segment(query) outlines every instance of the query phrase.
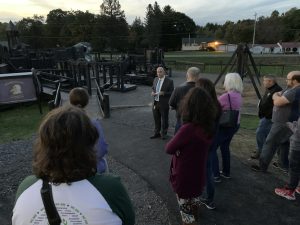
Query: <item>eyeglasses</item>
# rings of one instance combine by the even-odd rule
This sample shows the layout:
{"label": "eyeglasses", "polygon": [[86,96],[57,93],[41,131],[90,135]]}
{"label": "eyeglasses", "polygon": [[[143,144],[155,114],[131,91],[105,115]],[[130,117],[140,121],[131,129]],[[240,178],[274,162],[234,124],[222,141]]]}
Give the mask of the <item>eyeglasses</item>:
{"label": "eyeglasses", "polygon": [[286,79],[286,81],[293,80],[291,79]]}

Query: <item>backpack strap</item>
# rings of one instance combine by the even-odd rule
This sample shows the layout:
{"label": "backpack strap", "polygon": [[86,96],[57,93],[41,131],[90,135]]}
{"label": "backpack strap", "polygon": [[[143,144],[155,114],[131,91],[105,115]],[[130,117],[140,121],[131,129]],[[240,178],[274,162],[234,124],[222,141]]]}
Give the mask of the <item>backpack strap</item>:
{"label": "backpack strap", "polygon": [[48,181],[47,181],[43,179],[43,184],[41,190],[41,195],[43,203],[47,217],[48,221],[50,225],[60,225],[61,223],[61,219],[55,206],[54,199],[53,201],[52,189],[51,185],[49,185]]}

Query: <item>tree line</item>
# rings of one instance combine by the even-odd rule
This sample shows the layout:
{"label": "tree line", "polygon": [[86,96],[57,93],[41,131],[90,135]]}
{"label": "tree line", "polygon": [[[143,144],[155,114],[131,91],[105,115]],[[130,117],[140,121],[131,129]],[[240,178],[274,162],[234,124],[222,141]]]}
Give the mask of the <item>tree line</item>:
{"label": "tree line", "polygon": [[[274,10],[269,17],[260,16],[257,20],[256,27],[255,42],[263,44],[283,42],[290,42],[294,41],[299,42],[300,40],[300,9],[292,8],[284,13],[280,15],[278,11]],[[247,19],[245,20],[240,20],[235,23],[230,21],[228,21],[221,25],[211,23],[207,23],[205,27],[199,27],[197,31],[199,35],[210,36],[235,44],[243,42],[246,43],[252,43],[253,34],[254,28],[254,24],[255,20]]]}
{"label": "tree line", "polygon": [[[95,51],[130,51],[138,49],[159,47],[165,50],[181,50],[182,38],[187,37],[212,37],[232,44],[241,42],[252,43],[254,19],[240,20],[236,22],[226,21],[223,25],[208,23],[204,26],[197,26],[193,19],[184,14],[176,11],[169,5],[162,7],[156,2],[147,6],[144,20],[137,17],[130,26],[127,22],[125,15],[118,0],[104,0],[100,6],[99,14],[94,14],[87,11],[65,11],[61,9],[55,9],[50,11],[46,17],[35,15],[32,17],[25,18],[15,23],[22,41],[34,48],[68,47],[80,42],[90,42]],[[259,17],[256,26],[256,43],[276,43],[280,41],[300,41],[300,9],[292,8],[286,12],[281,14],[276,10],[268,17]],[[0,23],[0,40],[6,40],[6,30],[7,23]]]}

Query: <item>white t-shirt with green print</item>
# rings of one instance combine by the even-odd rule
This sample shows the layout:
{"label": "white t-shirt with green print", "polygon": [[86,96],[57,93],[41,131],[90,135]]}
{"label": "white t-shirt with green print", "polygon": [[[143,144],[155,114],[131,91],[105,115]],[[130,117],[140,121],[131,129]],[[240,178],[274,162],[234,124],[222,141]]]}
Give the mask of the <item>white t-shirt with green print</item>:
{"label": "white t-shirt with green print", "polygon": [[[107,175],[96,175],[96,176],[69,184],[64,183],[57,185],[51,184],[54,202],[62,221],[62,225],[119,225],[123,224],[134,225],[134,212],[129,198],[126,191],[121,183],[119,178]],[[28,176],[20,185],[17,192],[15,205],[13,210],[12,225],[48,225],[48,222],[40,192],[42,185],[42,180],[38,179],[34,176]]]}

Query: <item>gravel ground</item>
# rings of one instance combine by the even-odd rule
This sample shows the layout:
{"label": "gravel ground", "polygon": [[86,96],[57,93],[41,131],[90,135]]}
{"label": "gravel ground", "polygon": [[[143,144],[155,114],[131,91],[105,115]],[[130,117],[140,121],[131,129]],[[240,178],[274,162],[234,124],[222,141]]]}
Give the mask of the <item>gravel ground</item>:
{"label": "gravel ground", "polygon": [[[11,218],[14,201],[14,196],[19,183],[28,175],[31,174],[32,144],[35,137],[30,138],[32,139],[12,142],[0,145],[0,182],[1,186],[0,193],[0,225],[7,225],[11,224]],[[168,211],[165,204],[159,196],[150,188],[148,184],[131,170],[108,156],[108,162],[110,170],[110,173],[120,176],[124,185],[126,187],[134,205],[136,216],[136,224],[143,225],[149,224],[152,225],[165,225],[170,224],[168,215]]]}

